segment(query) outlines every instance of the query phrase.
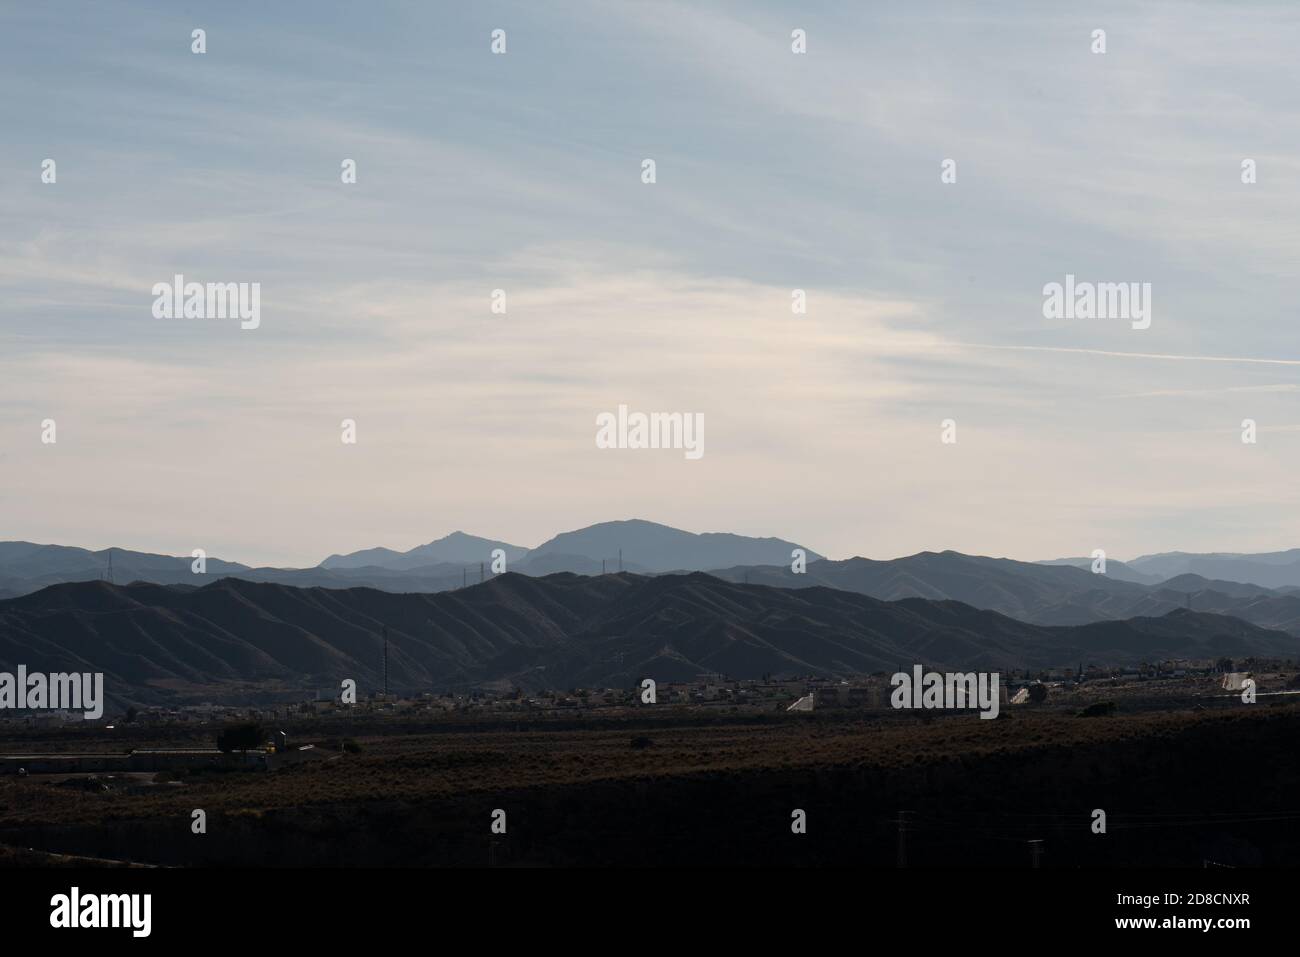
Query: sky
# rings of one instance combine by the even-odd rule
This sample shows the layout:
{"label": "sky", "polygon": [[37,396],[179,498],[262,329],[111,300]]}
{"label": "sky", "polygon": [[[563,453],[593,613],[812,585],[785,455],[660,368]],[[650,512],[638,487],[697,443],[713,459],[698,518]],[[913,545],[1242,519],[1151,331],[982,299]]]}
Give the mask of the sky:
{"label": "sky", "polygon": [[[1300,546],[1300,350],[1295,303],[1300,255],[1300,8],[1291,3],[839,3],[417,3],[103,3],[0,5],[0,509],[0,538],[214,556],[253,564],[312,565],[332,553],[377,546],[406,549],[458,529],[531,547],[563,530],[635,517],[692,530],[782,536],[837,559],[946,549],[1031,560],[1104,551],[1116,559],[1163,551],[1262,551]],[[188,281],[261,284],[259,328],[226,319],[155,318],[153,286],[181,273]],[[703,415],[706,452],[596,447],[596,416],[619,408]],[[1121,318],[1046,318],[1044,286],[1077,280],[1151,284],[1149,329]],[[793,289],[805,290],[806,314],[791,311]],[[193,30],[206,31],[206,53],[192,53]],[[506,53],[492,53],[492,31],[505,30]],[[342,442],[342,420],[356,422],[356,443]],[[342,182],[343,160],[356,161],[356,183]],[[1242,442],[1243,419],[1256,421],[1256,442]],[[792,52],[792,30],[805,31],[806,53]],[[56,182],[42,182],[43,160],[56,161]]]}

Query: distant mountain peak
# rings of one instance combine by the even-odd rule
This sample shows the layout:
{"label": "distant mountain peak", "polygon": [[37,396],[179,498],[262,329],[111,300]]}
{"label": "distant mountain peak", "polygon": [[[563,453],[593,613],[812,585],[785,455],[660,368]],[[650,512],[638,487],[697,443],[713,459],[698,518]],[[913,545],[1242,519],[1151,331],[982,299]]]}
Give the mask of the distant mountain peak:
{"label": "distant mountain peak", "polygon": [[465,565],[491,561],[493,551],[497,549],[504,551],[508,562],[517,561],[527,554],[528,549],[508,543],[476,536],[457,530],[443,537],[402,552],[383,547],[370,548],[346,554],[334,554],[322,561],[319,567],[329,569],[353,569],[367,567],[394,570],[405,570],[434,565]]}
{"label": "distant mountain peak", "polygon": [[790,564],[794,548],[803,548],[809,562],[819,560],[823,557],[805,546],[777,538],[759,538],[731,533],[694,533],[645,519],[634,518],[597,523],[587,527],[559,534],[531,551],[526,561],[530,563],[552,553],[579,556],[596,562],[617,560],[621,552],[624,562],[654,572],[681,571],[704,571],[744,564]]}

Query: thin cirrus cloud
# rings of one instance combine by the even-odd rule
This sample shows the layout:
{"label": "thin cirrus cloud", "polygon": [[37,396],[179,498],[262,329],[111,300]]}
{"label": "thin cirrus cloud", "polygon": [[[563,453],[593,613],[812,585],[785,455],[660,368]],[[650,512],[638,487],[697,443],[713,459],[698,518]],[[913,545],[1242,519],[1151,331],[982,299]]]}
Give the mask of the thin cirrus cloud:
{"label": "thin cirrus cloud", "polygon": [[[409,547],[459,527],[535,544],[562,528],[634,514],[695,529],[786,535],[832,555],[891,555],[943,547],[1014,556],[1291,547],[1299,537],[1288,476],[1300,461],[1288,424],[1296,380],[1291,315],[1300,208],[1284,185],[1300,167],[1300,112],[1281,92],[1295,87],[1300,16],[1284,7],[1106,5],[1086,13],[1026,3],[976,17],[965,4],[844,6],[806,13],[772,5],[499,5],[490,12],[380,3],[364,25],[289,2],[248,21],[237,6],[188,15],[128,4],[87,9],[73,23],[54,6],[0,12],[6,148],[0,159],[0,317],[4,522],[12,537],[211,553],[249,562],[305,563],[351,547]],[[594,415],[619,405],[706,413],[705,458],[597,452]],[[150,287],[178,272],[198,281],[260,281],[262,328],[152,319]],[[1153,283],[1154,324],[1140,333],[1123,322],[1043,319],[1042,286],[1064,277]],[[58,450],[38,444],[40,419],[60,419]],[[493,27],[508,29],[510,54],[493,58],[486,38]],[[1258,446],[1235,441],[1242,418],[1259,421]],[[341,419],[358,420],[358,446],[338,443]],[[1108,28],[1108,54],[1087,52],[1094,26]],[[189,53],[189,31],[208,29],[209,53]],[[939,422],[957,419],[958,445],[939,444]],[[58,185],[38,182],[44,157],[59,161]],[[794,26],[808,30],[809,54],[789,53]],[[358,184],[339,183],[342,158],[358,160]],[[488,313],[492,289],[507,290],[508,315]],[[1245,156],[1259,161],[1259,183],[1239,182]],[[939,162],[957,159],[958,183],[940,184]],[[653,188],[638,180],[643,157],[659,163]],[[808,291],[808,315],[790,314],[794,288]]]}

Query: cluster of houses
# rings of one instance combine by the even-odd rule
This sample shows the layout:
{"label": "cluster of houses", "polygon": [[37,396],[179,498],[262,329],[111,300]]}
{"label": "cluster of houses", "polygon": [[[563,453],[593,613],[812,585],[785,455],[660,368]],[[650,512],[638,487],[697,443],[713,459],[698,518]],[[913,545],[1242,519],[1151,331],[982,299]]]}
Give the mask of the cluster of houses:
{"label": "cluster of houses", "polygon": [[[513,688],[405,695],[378,693],[361,696],[356,704],[344,704],[337,690],[316,691],[306,700],[270,706],[236,706],[207,703],[170,707],[145,707],[87,722],[82,712],[57,710],[0,713],[0,724],[38,728],[93,724],[111,728],[128,723],[146,726],[185,724],[218,724],[235,721],[281,722],[340,713],[370,713],[408,715],[474,712],[555,712],[632,707],[641,704],[640,688],[572,689],[554,692],[528,692]],[[718,674],[699,675],[695,681],[662,683],[656,686],[656,703],[754,710],[789,710],[793,703],[808,699],[798,710],[834,708],[881,709],[888,708],[889,672],[846,679],[812,676],[755,680],[734,680]],[[1041,683],[1053,687],[1070,687],[1092,682],[1119,684],[1232,674],[1286,667],[1287,663],[1251,660],[1236,662],[1226,659],[1171,659],[1128,668],[1103,668],[1091,664],[1041,670],[1009,669],[1001,672],[1003,690]]]}

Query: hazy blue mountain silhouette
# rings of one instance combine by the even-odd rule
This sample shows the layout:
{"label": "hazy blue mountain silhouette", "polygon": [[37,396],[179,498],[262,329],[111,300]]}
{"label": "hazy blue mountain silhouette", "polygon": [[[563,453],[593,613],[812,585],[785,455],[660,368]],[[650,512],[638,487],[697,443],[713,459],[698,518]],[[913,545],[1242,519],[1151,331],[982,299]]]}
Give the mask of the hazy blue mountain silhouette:
{"label": "hazy blue mountain silhouette", "polygon": [[1120,620],[1142,615],[1163,615],[1180,608],[1229,615],[1266,627],[1300,634],[1300,596],[1239,583],[1217,581],[1186,575],[1155,585],[1143,585],[1098,574],[1070,564],[1029,563],[950,552],[924,552],[885,562],[859,558],[811,563],[804,574],[794,574],[788,566],[742,567],[715,570],[710,573],[729,580],[791,588],[824,586],[860,593],[886,601],[917,597],[935,600],[953,599],[1032,623],[1051,625],[1076,625],[1105,620]]}
{"label": "hazy blue mountain silhouette", "polygon": [[[702,569],[726,580],[793,588],[824,586],[886,600],[914,597],[959,601],[1036,624],[1071,625],[1167,613],[1177,608],[1231,615],[1264,627],[1300,633],[1300,586],[1269,587],[1184,573],[1147,585],[1132,579],[1148,576],[1133,566],[1158,567],[1142,559],[1126,564],[1108,560],[1105,576],[1090,573],[1091,559],[1024,562],[951,552],[928,552],[884,561],[856,558],[833,562],[809,550],[806,574],[794,574],[789,563],[795,542],[722,534],[698,535],[651,522],[635,520],[600,524],[558,535],[532,550],[458,532],[404,553],[381,548],[333,556],[312,569],[253,567],[208,556],[206,575],[192,573],[192,559],[122,549],[98,550],[23,542],[0,542],[0,598],[22,595],[58,582],[99,580],[105,575],[111,550],[115,582],[206,585],[226,576],[303,587],[370,587],[396,593],[433,593],[459,588],[489,574],[493,548],[506,551],[508,570],[536,577],[564,572],[590,576],[618,570],[621,547],[623,571],[646,574]],[[1277,552],[1256,563],[1219,555],[1213,567],[1271,569],[1277,581],[1289,580],[1288,552]],[[1170,558],[1171,569],[1203,555]]]}
{"label": "hazy blue mountain silhouette", "polygon": [[[649,521],[635,519],[606,522],[560,534],[538,546],[529,553],[527,563],[549,555],[572,555],[616,564],[620,549],[623,555],[625,571],[631,565],[654,572],[707,570],[745,564],[767,564],[790,563],[792,550],[803,546],[778,538],[757,538],[726,533],[696,534]],[[808,562],[819,560],[822,556],[805,548]]]}
{"label": "hazy blue mountain silhouette", "polygon": [[442,538],[403,552],[381,547],[372,548],[341,555],[331,555],[320,563],[320,567],[332,569],[375,567],[397,570],[406,570],[443,564],[473,564],[490,561],[492,552],[497,549],[504,551],[507,561],[512,563],[523,557],[529,549],[456,531]]}
{"label": "hazy blue mountain silhouette", "polygon": [[1195,574],[1206,578],[1253,584],[1268,588],[1300,587],[1300,548],[1276,552],[1251,554],[1235,553],[1194,553],[1174,552],[1142,556],[1128,563],[1135,570],[1162,580],[1185,574]]}

